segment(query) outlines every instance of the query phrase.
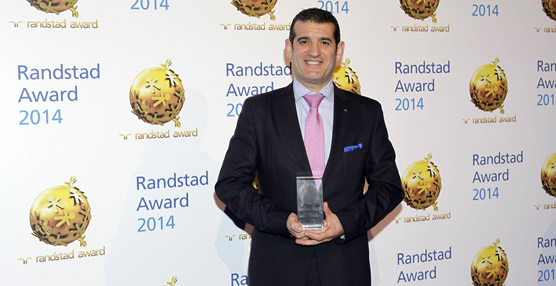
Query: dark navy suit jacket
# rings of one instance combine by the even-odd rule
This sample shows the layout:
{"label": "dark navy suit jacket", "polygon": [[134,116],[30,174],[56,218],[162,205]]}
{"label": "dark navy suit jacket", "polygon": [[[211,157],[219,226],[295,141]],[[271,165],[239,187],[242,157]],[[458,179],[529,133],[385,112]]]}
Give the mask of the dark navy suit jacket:
{"label": "dark navy suit jacket", "polygon": [[[324,200],[338,217],[343,227],[345,236],[317,246],[309,247],[297,245],[288,232],[286,222],[290,213],[297,211],[296,176],[311,174],[296,111],[292,83],[286,87],[249,98],[245,101],[219,175],[215,188],[217,196],[237,216],[254,226],[248,274],[250,285],[306,285],[305,279],[312,276],[320,279],[322,285],[370,285],[370,271],[367,232],[399,204],[404,195],[395,161],[395,152],[389,140],[380,104],[374,100],[334,87],[334,121],[330,154],[323,176]],[[251,185],[257,176],[259,191],[255,190]],[[365,178],[369,184],[369,190],[364,194]]]}

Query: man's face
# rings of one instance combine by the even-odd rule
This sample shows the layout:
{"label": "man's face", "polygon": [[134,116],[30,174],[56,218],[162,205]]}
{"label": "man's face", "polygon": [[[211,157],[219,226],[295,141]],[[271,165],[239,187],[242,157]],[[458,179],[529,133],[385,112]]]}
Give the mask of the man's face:
{"label": "man's face", "polygon": [[310,21],[299,21],[294,24],[295,34],[295,38],[292,44],[288,38],[286,41],[286,54],[291,58],[291,65],[296,79],[311,91],[318,91],[328,83],[332,77],[333,72],[336,66],[340,64],[343,56],[344,42],[340,42],[337,46],[334,39],[334,24],[330,23],[317,23]]}

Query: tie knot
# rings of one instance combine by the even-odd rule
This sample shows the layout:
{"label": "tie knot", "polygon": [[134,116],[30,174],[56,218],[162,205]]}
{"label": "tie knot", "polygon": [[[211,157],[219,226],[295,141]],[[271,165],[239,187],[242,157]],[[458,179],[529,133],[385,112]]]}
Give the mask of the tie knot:
{"label": "tie knot", "polygon": [[307,94],[303,96],[304,98],[310,106],[312,108],[318,108],[318,107],[324,98],[324,95],[323,95],[319,93],[317,94]]}

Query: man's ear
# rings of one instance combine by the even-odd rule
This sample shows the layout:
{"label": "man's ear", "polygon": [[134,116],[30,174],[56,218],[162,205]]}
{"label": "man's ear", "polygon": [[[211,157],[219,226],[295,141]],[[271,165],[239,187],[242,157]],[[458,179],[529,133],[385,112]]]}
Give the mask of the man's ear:
{"label": "man's ear", "polygon": [[340,65],[342,62],[344,52],[345,44],[342,40],[337,46],[336,57],[336,66]]}
{"label": "man's ear", "polygon": [[286,55],[289,59],[290,61],[292,57],[292,51],[293,49],[291,41],[288,39],[286,39],[285,42],[285,51]]}

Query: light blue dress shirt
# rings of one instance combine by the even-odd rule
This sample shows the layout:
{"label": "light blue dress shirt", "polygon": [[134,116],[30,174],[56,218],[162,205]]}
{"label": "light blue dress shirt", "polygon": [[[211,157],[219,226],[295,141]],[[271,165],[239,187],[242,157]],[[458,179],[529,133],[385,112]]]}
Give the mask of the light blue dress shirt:
{"label": "light blue dress shirt", "polygon": [[323,122],[324,128],[325,150],[325,167],[328,160],[331,148],[334,108],[334,85],[332,80],[318,92],[312,92],[294,78],[293,83],[293,87],[296,109],[301,132],[304,140],[305,126],[305,121],[310,108],[309,104],[307,102],[303,97],[304,95],[309,94],[321,93],[325,96],[318,109]]}

